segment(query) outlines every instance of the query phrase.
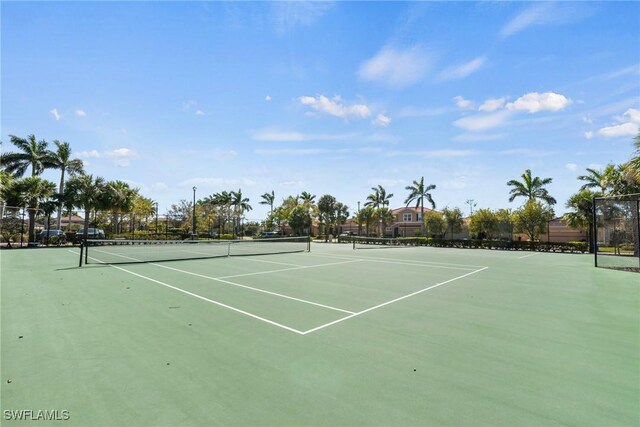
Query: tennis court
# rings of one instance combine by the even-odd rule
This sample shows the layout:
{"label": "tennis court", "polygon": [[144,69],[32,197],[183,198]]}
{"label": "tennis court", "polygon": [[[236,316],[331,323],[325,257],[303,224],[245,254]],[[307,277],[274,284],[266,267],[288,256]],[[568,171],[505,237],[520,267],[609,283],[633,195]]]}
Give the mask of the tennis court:
{"label": "tennis court", "polygon": [[69,425],[481,425],[511,424],[530,425],[637,425],[640,421],[640,303],[637,274],[593,268],[591,256],[578,255],[417,247],[358,249],[346,244],[311,243],[311,252],[302,252],[157,262],[136,252],[93,247],[88,253],[91,264],[78,268],[79,250],[66,248],[2,251],[2,411],[36,410],[68,410],[69,420],[51,423]]}

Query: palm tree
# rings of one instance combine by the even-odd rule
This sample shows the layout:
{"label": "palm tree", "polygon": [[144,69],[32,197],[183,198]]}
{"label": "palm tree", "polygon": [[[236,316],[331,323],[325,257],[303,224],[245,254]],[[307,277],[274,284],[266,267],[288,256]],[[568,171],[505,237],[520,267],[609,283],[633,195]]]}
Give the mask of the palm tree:
{"label": "palm tree", "polygon": [[634,179],[637,185],[640,185],[640,131],[635,138],[634,143],[635,151],[631,160],[627,163],[626,168],[629,173]]}
{"label": "palm tree", "polygon": [[527,169],[524,174],[522,174],[523,181],[511,180],[507,182],[507,185],[513,187],[510,192],[509,202],[511,202],[517,197],[525,197],[529,201],[540,199],[546,202],[547,204],[552,205],[556,204],[556,200],[548,194],[548,192],[544,187],[552,182],[552,178],[546,178],[532,177],[531,169]]}
{"label": "palm tree", "polygon": [[386,191],[380,184],[376,187],[372,187],[373,193],[367,196],[367,202],[365,202],[365,206],[372,206],[373,208],[384,207],[388,206],[393,195],[392,193],[387,195]]}
{"label": "palm tree", "polygon": [[335,208],[336,234],[341,233],[341,227],[347,220],[349,216],[349,210],[348,206],[340,202],[335,202]]}
{"label": "palm tree", "polygon": [[586,170],[589,174],[578,176],[577,179],[585,182],[585,184],[580,187],[580,190],[591,189],[596,188],[600,190],[600,195],[606,195],[609,189],[613,186],[614,182],[613,183],[615,172],[615,165],[609,163],[602,172],[588,167]]}
{"label": "palm tree", "polygon": [[[60,194],[64,194],[65,173],[72,175],[84,173],[82,160],[78,159],[71,159],[71,149],[69,143],[56,140],[53,141],[57,148],[55,152],[50,152],[52,167],[60,170],[61,174],[58,192]],[[61,225],[62,209],[62,199],[58,205],[57,222],[57,229],[60,229]]]}
{"label": "palm tree", "polygon": [[236,229],[239,225],[240,219],[245,211],[249,211],[252,210],[252,206],[249,203],[250,200],[247,198],[244,199],[240,188],[237,192],[231,191],[230,194],[231,200],[231,204],[234,208],[235,219],[236,223],[234,227],[234,234]]}
{"label": "palm tree", "polygon": [[566,203],[567,208],[573,209],[573,211],[564,214],[563,219],[569,227],[576,229],[581,229],[586,230],[589,243],[589,251],[593,252],[594,247],[593,234],[593,198],[598,196],[598,193],[596,193],[587,188],[582,188],[579,192],[571,196]]}
{"label": "palm tree", "polygon": [[48,144],[45,140],[37,141],[33,134],[24,139],[10,134],[10,141],[22,152],[9,152],[5,153],[0,156],[0,166],[9,173],[21,178],[31,165],[31,176],[35,176],[41,174],[45,168],[52,167],[51,154],[47,149]]}
{"label": "palm tree", "polygon": [[55,190],[55,184],[36,176],[31,176],[15,182],[15,189],[20,196],[24,205],[28,209],[29,221],[29,241],[35,241],[35,222],[36,214],[42,202],[54,194]]}
{"label": "palm tree", "polygon": [[138,193],[138,189],[133,189],[125,182],[117,180],[115,181],[111,181],[106,184],[106,190],[103,194],[103,207],[111,210],[112,216],[113,233],[117,234],[121,232],[120,227],[120,217],[122,214],[132,212],[134,205],[134,200]]}
{"label": "palm tree", "polygon": [[273,190],[272,189],[271,193],[264,193],[261,197],[263,200],[258,203],[271,206],[270,207],[270,213],[273,212],[273,206],[275,199],[275,194]]}
{"label": "palm tree", "polygon": [[314,205],[314,203],[316,196],[309,193],[305,191],[303,191],[300,195],[300,199],[303,205],[309,208]]}
{"label": "palm tree", "polygon": [[413,184],[405,187],[410,193],[405,201],[406,206],[415,201],[416,203],[416,208],[421,207],[421,235],[425,236],[424,211],[424,198],[431,204],[433,210],[436,207],[435,203],[431,195],[430,191],[436,189],[436,185],[432,184],[425,186],[424,181],[424,177],[421,177],[420,181],[414,180]]}
{"label": "palm tree", "polygon": [[103,201],[103,196],[106,191],[106,184],[104,179],[98,176],[94,179],[93,175],[78,175],[73,177],[67,182],[66,193],[75,195],[73,204],[85,210],[84,227],[84,237],[86,240],[91,211],[100,206]]}

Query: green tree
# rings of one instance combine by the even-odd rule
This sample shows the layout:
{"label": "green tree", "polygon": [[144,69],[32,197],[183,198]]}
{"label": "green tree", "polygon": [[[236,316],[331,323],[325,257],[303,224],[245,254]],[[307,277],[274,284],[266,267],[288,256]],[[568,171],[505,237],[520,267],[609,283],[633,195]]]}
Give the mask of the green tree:
{"label": "green tree", "polygon": [[289,214],[288,223],[294,232],[297,236],[304,235],[306,231],[310,228],[311,222],[311,217],[308,210],[302,205],[297,205]]}
{"label": "green tree", "polygon": [[250,198],[243,197],[241,189],[236,192],[232,191],[230,192],[231,200],[231,205],[233,208],[234,217],[235,217],[234,235],[236,235],[238,230],[240,226],[240,221],[246,211],[252,210],[252,206],[249,204]]}
{"label": "green tree", "polygon": [[464,223],[463,215],[461,210],[457,207],[452,209],[445,207],[442,212],[445,222],[447,232],[451,234],[450,235],[452,240],[454,233],[458,233],[462,231]]}
{"label": "green tree", "polygon": [[393,196],[393,194],[387,194],[386,190],[380,185],[376,187],[372,187],[373,193],[367,196],[367,202],[365,202],[365,206],[372,206],[374,209],[380,207],[388,207],[390,203],[390,200]]}
{"label": "green tree", "polygon": [[128,183],[118,180],[107,182],[105,190],[102,194],[102,205],[100,207],[111,211],[113,232],[114,234],[118,234],[122,232],[121,227],[121,215],[130,213],[134,207],[134,201],[138,194],[138,190],[130,187]]}
{"label": "green tree", "polygon": [[498,232],[499,228],[499,222],[496,214],[489,209],[479,209],[470,216],[469,230],[472,235],[479,239],[493,239]]}
{"label": "green tree", "polygon": [[336,234],[341,232],[341,227],[347,220],[349,216],[349,211],[347,206],[340,202],[336,202],[335,207]]}
{"label": "green tree", "polygon": [[416,203],[416,208],[421,207],[421,234],[425,236],[424,211],[424,200],[426,199],[431,205],[433,210],[436,207],[435,203],[430,192],[431,190],[435,190],[436,186],[432,184],[425,186],[424,181],[424,177],[421,177],[420,181],[414,180],[413,184],[405,187],[410,193],[405,201],[406,206],[415,201]]}
{"label": "green tree", "polygon": [[595,193],[587,188],[588,189],[583,189],[569,198],[565,206],[572,210],[563,215],[563,219],[569,227],[580,230],[584,230],[587,232],[590,250],[592,253],[594,249],[593,234],[593,199],[599,193]]}
{"label": "green tree", "polygon": [[517,210],[513,213],[515,232],[524,233],[528,235],[530,241],[537,241],[539,235],[546,231],[548,222],[552,220],[554,216],[553,208],[547,205],[544,205],[536,200],[529,200],[524,206]]}
{"label": "green tree", "polygon": [[[71,176],[84,173],[83,164],[82,159],[71,159],[71,149],[69,143],[56,140],[52,141],[56,147],[56,151],[50,153],[51,168],[60,169],[61,173],[59,184],[58,193],[63,195],[66,173],[70,174]],[[61,229],[61,223],[63,203],[62,199],[60,199],[57,212],[57,229]]]}
{"label": "green tree", "polygon": [[376,211],[370,206],[366,206],[358,212],[356,216],[356,220],[360,227],[364,224],[365,226],[365,234],[370,236],[370,229],[375,219]]}
{"label": "green tree", "polygon": [[85,211],[84,226],[85,238],[89,227],[90,215],[92,210],[96,210],[100,206],[103,201],[103,195],[106,191],[106,184],[104,179],[98,176],[94,179],[93,175],[78,175],[71,178],[67,183],[65,192],[74,195],[74,205]]}
{"label": "green tree", "polygon": [[319,222],[322,228],[322,232],[325,236],[325,241],[329,240],[328,239],[328,235],[331,231],[332,226],[335,222],[336,216],[336,206],[337,201],[335,197],[327,194],[321,196],[318,202],[318,216]]}
{"label": "green tree", "polygon": [[270,207],[270,212],[272,212],[275,199],[275,194],[273,190],[269,193],[265,193],[261,195],[262,201],[258,202],[260,203],[258,204],[267,205]]}
{"label": "green tree", "polygon": [[29,237],[29,241],[35,241],[35,223],[36,215],[42,203],[54,194],[55,190],[55,184],[36,176],[23,178],[15,182],[15,190],[21,197],[23,205],[28,209],[29,223],[28,233]]}
{"label": "green tree", "polygon": [[428,233],[435,237],[442,237],[446,230],[446,222],[444,217],[442,213],[434,211],[430,211],[425,214],[424,221],[425,226],[427,233]]}
{"label": "green tree", "polygon": [[585,182],[580,188],[580,190],[591,189],[598,189],[600,195],[605,195],[613,188],[616,174],[615,165],[609,163],[603,171],[596,170],[592,168],[586,168],[587,174],[578,176],[577,179]]}
{"label": "green tree", "polygon": [[383,238],[385,234],[384,231],[389,224],[393,223],[395,217],[391,209],[384,207],[380,207],[375,209],[373,215],[373,220],[379,224],[379,236]]}
{"label": "green tree", "polygon": [[0,157],[0,166],[9,173],[17,177],[22,177],[28,168],[31,167],[31,176],[39,175],[47,168],[52,167],[51,154],[48,149],[48,144],[45,140],[37,141],[33,133],[26,138],[20,138],[14,135],[10,135],[10,139],[13,145],[21,151],[19,152],[11,152],[3,153]]}
{"label": "green tree", "polygon": [[525,197],[527,201],[531,201],[540,199],[551,205],[555,204],[556,200],[548,194],[548,190],[544,187],[552,182],[552,178],[546,178],[532,177],[531,169],[527,169],[522,175],[522,181],[514,180],[507,181],[508,186],[513,187],[510,192],[509,202],[513,202],[516,197]]}

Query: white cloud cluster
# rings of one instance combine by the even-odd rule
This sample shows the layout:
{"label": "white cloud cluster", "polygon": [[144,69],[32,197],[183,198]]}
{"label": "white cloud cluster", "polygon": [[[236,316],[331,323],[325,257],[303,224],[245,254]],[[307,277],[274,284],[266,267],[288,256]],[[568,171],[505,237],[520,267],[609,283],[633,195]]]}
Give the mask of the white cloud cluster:
{"label": "white cloud cluster", "polygon": [[524,10],[506,24],[501,29],[500,34],[503,38],[507,38],[528,28],[536,26],[565,24],[577,21],[592,13],[591,9],[580,5],[569,2],[536,2]]}
{"label": "white cloud cluster", "polygon": [[347,119],[351,117],[358,118],[367,118],[371,115],[371,111],[367,105],[363,104],[358,104],[346,105],[342,100],[340,96],[335,96],[330,99],[324,95],[320,95],[315,97],[309,96],[303,96],[298,99],[302,104],[310,107],[318,112]]}
{"label": "white cloud cluster", "polygon": [[446,69],[441,72],[438,76],[440,80],[448,80],[461,79],[468,76],[473,73],[480,69],[486,62],[486,57],[482,56],[483,57],[478,57],[468,62],[452,67]]}
{"label": "white cloud cluster", "polygon": [[475,104],[472,100],[467,100],[461,96],[455,96],[453,99],[458,107],[462,109],[468,109],[475,108]]}
{"label": "white cloud cluster", "polygon": [[421,80],[430,69],[433,61],[432,56],[429,52],[420,46],[415,46],[404,49],[396,49],[388,46],[381,49],[376,55],[365,62],[360,67],[358,73],[359,77],[364,80],[378,82],[385,84],[392,87],[401,88],[409,86]]}
{"label": "white cloud cluster", "polygon": [[618,124],[604,127],[598,130],[597,133],[601,136],[608,138],[635,136],[640,130],[640,110],[630,108],[621,116],[616,118]]}
{"label": "white cloud cluster", "polygon": [[49,113],[52,114],[52,115],[56,121],[59,121],[62,117],[62,115],[58,112],[57,108],[55,108],[49,111]]}
{"label": "white cloud cluster", "polygon": [[379,127],[386,127],[391,123],[391,119],[383,114],[378,114],[375,119],[372,122],[373,125]]}
{"label": "white cloud cluster", "polygon": [[198,101],[191,99],[193,100],[188,100],[183,102],[183,110],[187,112],[194,112],[192,113],[198,116],[202,116],[206,115],[205,111],[200,108],[199,109],[199,105]]}
{"label": "white cloud cluster", "polygon": [[269,128],[267,129],[259,130],[252,133],[252,139],[257,141],[278,142],[293,142],[316,141],[340,141],[352,139],[358,136],[358,133],[329,134],[317,134],[305,133],[294,131],[283,131]]}
{"label": "white cloud cluster", "polygon": [[75,111],[75,115],[79,117],[85,117],[87,115],[85,111],[81,109],[76,109]]}
{"label": "white cloud cluster", "polygon": [[[562,110],[569,105],[572,101],[564,95],[552,92],[539,93],[535,92],[530,92],[518,98],[513,102],[506,103],[507,97],[495,98],[490,98],[484,101],[478,108],[478,113],[473,115],[463,117],[453,122],[454,125],[467,131],[472,132],[481,132],[504,125],[510,117],[519,112],[523,112],[536,113],[544,111],[556,112]],[[475,103],[460,96],[454,98],[459,108],[474,107]],[[455,138],[458,141],[464,141],[479,140],[476,138],[470,138],[466,135],[461,135]],[[486,140],[498,139],[504,135],[497,136],[488,136]]]}
{"label": "white cloud cluster", "polygon": [[505,98],[499,98],[495,99],[487,99],[484,103],[480,105],[479,110],[479,111],[488,112],[492,112],[501,108],[504,106],[506,101]]}
{"label": "white cloud cluster", "polygon": [[519,97],[515,102],[506,104],[506,109],[513,111],[526,111],[530,113],[534,113],[542,111],[560,111],[573,102],[564,95],[552,92],[539,93],[535,92],[531,92]]}
{"label": "white cloud cluster", "polygon": [[78,156],[82,159],[88,159],[95,158],[97,159],[104,158],[112,160],[115,165],[118,166],[125,167],[130,165],[130,160],[134,158],[138,157],[138,153],[134,150],[127,148],[120,148],[118,149],[102,151],[95,150],[79,152]]}
{"label": "white cloud cluster", "polygon": [[213,178],[205,178],[199,177],[182,181],[177,185],[182,188],[190,188],[194,186],[198,187],[200,189],[215,189],[232,187],[243,186],[256,186],[257,182],[248,178],[235,179]]}

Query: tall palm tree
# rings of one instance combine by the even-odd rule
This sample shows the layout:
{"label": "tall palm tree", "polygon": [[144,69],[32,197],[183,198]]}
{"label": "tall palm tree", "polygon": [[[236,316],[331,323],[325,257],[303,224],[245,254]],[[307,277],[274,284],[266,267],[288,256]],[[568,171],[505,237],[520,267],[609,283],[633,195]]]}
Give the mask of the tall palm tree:
{"label": "tall palm tree", "polygon": [[[71,149],[69,143],[56,140],[53,141],[57,148],[55,152],[50,152],[52,167],[60,170],[61,174],[58,192],[60,194],[64,194],[64,185],[66,172],[73,176],[74,175],[84,173],[82,160],[78,159],[71,159]],[[57,222],[57,229],[60,229],[61,225],[62,209],[62,199],[58,205]]]}
{"label": "tall palm tree", "polygon": [[593,252],[594,247],[593,236],[593,198],[599,195],[587,188],[582,188],[579,192],[571,196],[566,203],[566,207],[574,210],[564,214],[563,218],[567,225],[572,228],[585,230],[587,233],[589,244],[589,251]]}
{"label": "tall palm tree", "polygon": [[596,170],[592,168],[586,168],[587,174],[585,175],[578,176],[577,179],[586,182],[580,188],[580,190],[591,189],[600,189],[600,195],[606,195],[613,185],[614,184],[615,166],[614,164],[608,164],[603,171]]}
{"label": "tall palm tree", "polygon": [[29,241],[35,241],[35,220],[37,212],[42,202],[53,195],[55,191],[55,184],[36,176],[31,176],[20,180],[15,183],[15,189],[20,196],[25,207],[28,209],[29,223],[28,234],[29,232]]}
{"label": "tall palm tree", "polygon": [[0,157],[0,166],[9,173],[21,178],[31,165],[31,176],[39,175],[47,168],[52,167],[51,154],[47,149],[48,144],[45,140],[37,141],[33,133],[26,138],[20,138],[14,135],[10,135],[10,140],[21,152],[11,152],[3,153]]}
{"label": "tall palm tree", "polygon": [[264,193],[261,197],[263,200],[258,203],[271,206],[270,207],[270,213],[273,212],[273,206],[275,199],[275,194],[273,190],[272,189],[271,193]]}
{"label": "tall palm tree", "polygon": [[631,160],[628,162],[626,167],[628,171],[632,176],[634,178],[637,185],[640,185],[640,131],[634,141],[634,145],[635,151]]}
{"label": "tall palm tree", "polygon": [[425,236],[424,211],[424,200],[426,199],[431,205],[433,210],[436,207],[435,203],[430,192],[432,190],[436,190],[436,185],[432,184],[425,186],[424,181],[424,177],[421,177],[420,181],[414,180],[412,185],[407,186],[404,188],[410,192],[405,201],[406,206],[415,201],[416,203],[416,208],[421,207],[421,235]]}
{"label": "tall palm tree", "polygon": [[367,202],[365,202],[365,206],[371,206],[374,208],[382,207],[386,207],[390,204],[390,200],[393,196],[393,193],[387,195],[386,191],[380,184],[376,187],[372,187],[373,193],[367,196]]}
{"label": "tall palm tree", "polygon": [[234,208],[235,220],[236,223],[234,227],[234,231],[239,225],[240,219],[245,211],[249,211],[252,210],[252,206],[249,203],[249,199],[243,197],[241,189],[236,192],[232,191],[230,193],[231,201],[231,205]]}
{"label": "tall palm tree", "polygon": [[313,206],[316,196],[309,193],[305,191],[303,191],[300,195],[300,199],[301,201],[304,206],[309,207]]}
{"label": "tall palm tree", "polygon": [[117,234],[121,232],[120,227],[120,219],[121,215],[132,211],[134,207],[134,200],[138,193],[138,190],[132,188],[125,182],[117,180],[115,181],[111,181],[106,184],[106,190],[103,194],[103,198],[104,208],[110,209],[112,213],[113,234]]}
{"label": "tall palm tree", "polygon": [[86,238],[89,225],[91,211],[96,209],[101,206],[106,190],[106,184],[104,179],[98,176],[94,179],[93,175],[78,175],[71,178],[67,183],[65,192],[69,194],[74,194],[74,204],[85,211],[84,224],[84,238]]}
{"label": "tall palm tree", "polygon": [[512,180],[508,181],[506,185],[513,187],[510,192],[509,202],[511,202],[517,197],[525,197],[529,201],[540,199],[551,205],[556,204],[556,200],[548,194],[548,190],[544,188],[544,187],[552,182],[552,178],[546,178],[532,177],[531,169],[527,169],[521,176],[524,181]]}

